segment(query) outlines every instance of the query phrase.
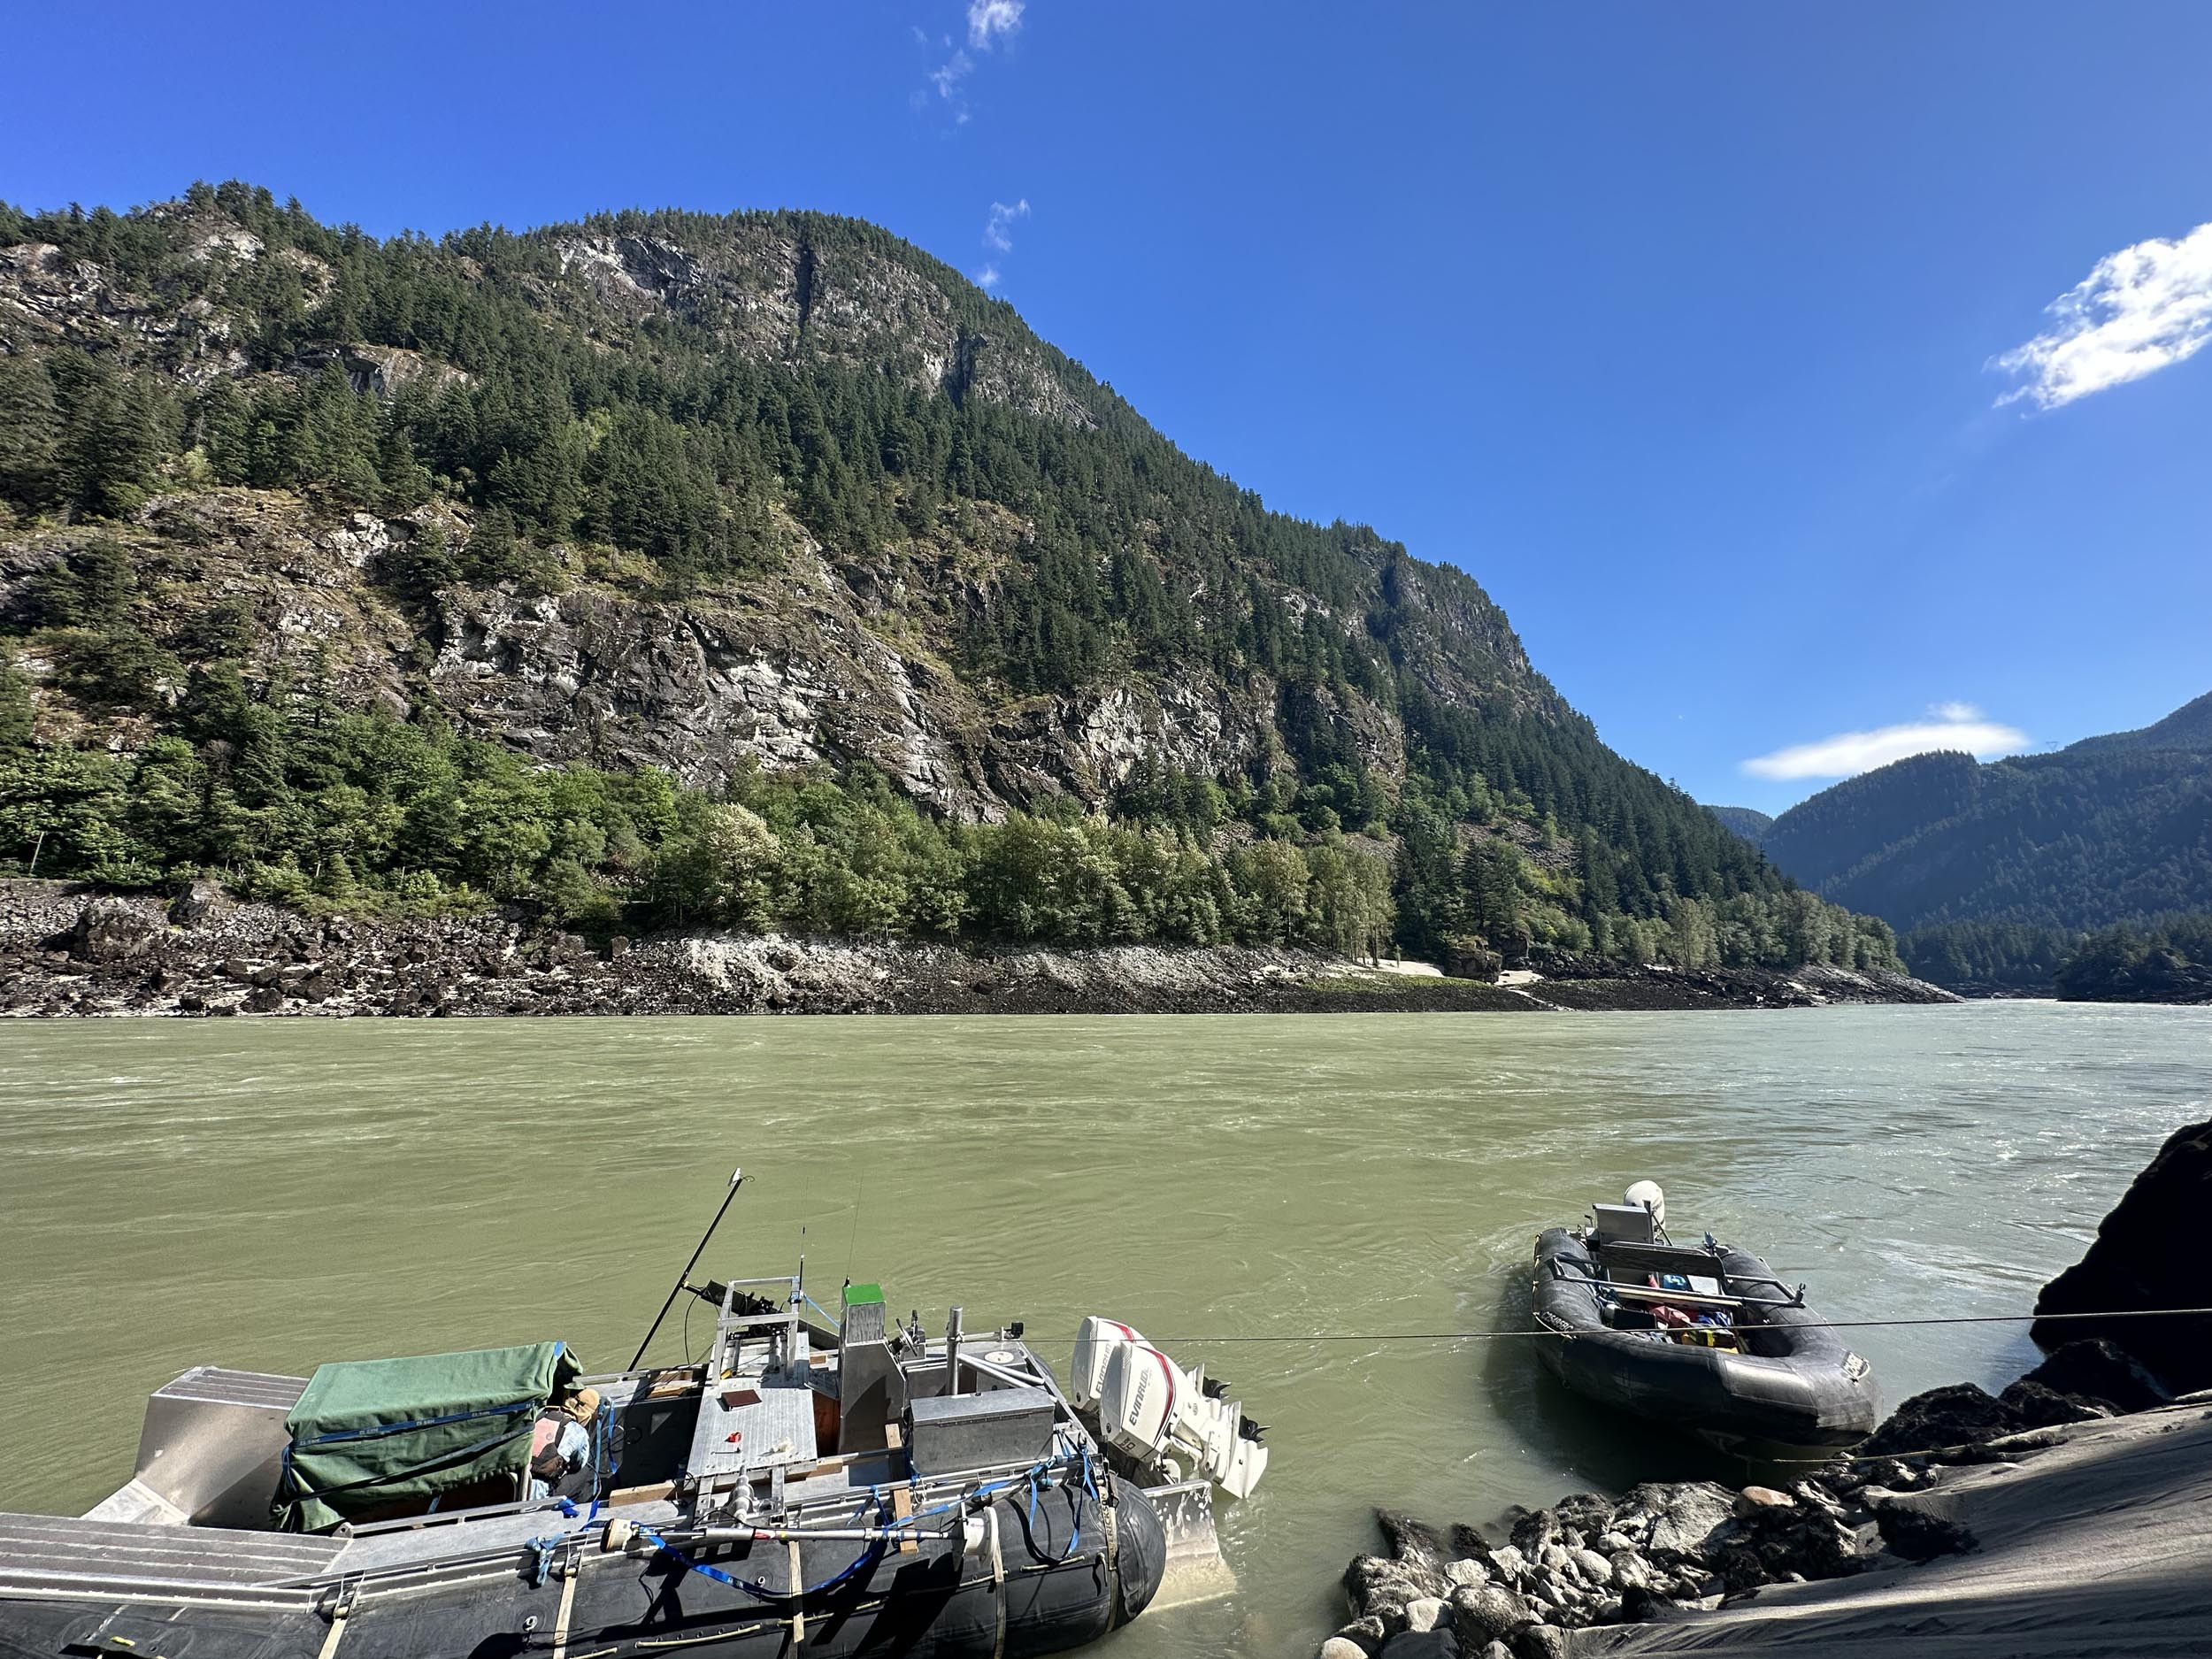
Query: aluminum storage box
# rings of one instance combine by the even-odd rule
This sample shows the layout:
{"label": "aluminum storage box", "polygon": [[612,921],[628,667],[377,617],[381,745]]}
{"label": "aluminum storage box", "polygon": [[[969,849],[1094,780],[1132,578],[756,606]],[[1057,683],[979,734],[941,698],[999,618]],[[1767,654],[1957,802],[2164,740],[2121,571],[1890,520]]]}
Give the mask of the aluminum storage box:
{"label": "aluminum storage box", "polygon": [[1012,1387],[948,1397],[914,1398],[906,1413],[906,1437],[913,1468],[918,1475],[945,1474],[993,1465],[1032,1462],[1043,1457],[1050,1448],[1056,1407],[1051,1394],[1040,1388]]}

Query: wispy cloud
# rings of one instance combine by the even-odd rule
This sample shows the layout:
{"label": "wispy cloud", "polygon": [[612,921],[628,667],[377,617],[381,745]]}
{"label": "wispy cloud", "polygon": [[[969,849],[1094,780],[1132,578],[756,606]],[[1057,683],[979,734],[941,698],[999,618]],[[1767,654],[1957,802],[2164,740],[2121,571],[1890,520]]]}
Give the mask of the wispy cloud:
{"label": "wispy cloud", "polygon": [[2089,276],[2046,308],[2055,326],[2020,347],[1992,360],[1991,367],[2024,377],[2023,382],[1997,400],[2000,405],[2025,398],[2045,410],[2058,408],[2085,396],[2145,376],[2196,354],[2212,337],[2212,221],[2177,240],[2150,239],[2099,259]]}
{"label": "wispy cloud", "polygon": [[970,44],[979,50],[990,50],[995,36],[1010,36],[1020,29],[1026,0],[970,0],[966,13]]}
{"label": "wispy cloud", "polygon": [[974,280],[987,291],[995,290],[1003,280],[995,264],[987,263],[974,273]]}
{"label": "wispy cloud", "polygon": [[970,119],[965,102],[960,92],[960,83],[972,70],[973,63],[964,51],[955,50],[947,61],[929,74],[927,80],[933,85],[940,98],[950,103],[955,123],[964,124]]}
{"label": "wispy cloud", "polygon": [[1849,777],[1913,755],[1939,750],[1962,750],[1984,758],[2018,751],[2030,746],[2026,734],[2016,727],[1989,719],[1970,703],[1947,703],[1931,708],[1928,718],[1867,731],[1841,733],[1811,742],[1788,747],[1741,763],[1744,772],[1770,780]]}
{"label": "wispy cloud", "polygon": [[1010,226],[1017,220],[1029,216],[1030,207],[1025,197],[1011,206],[994,201],[982,239],[985,246],[1001,253],[1010,252],[1014,245],[1010,234]]}
{"label": "wispy cloud", "polygon": [[935,102],[943,104],[955,127],[968,124],[971,114],[963,84],[979,66],[970,52],[987,53],[997,44],[1010,41],[1021,29],[1026,0],[969,0],[965,9],[967,49],[956,48],[949,33],[933,37],[917,26],[910,30],[915,42],[926,50],[948,53],[938,66],[926,73],[926,87],[914,92],[909,102],[918,114],[932,107],[931,88],[934,89]]}

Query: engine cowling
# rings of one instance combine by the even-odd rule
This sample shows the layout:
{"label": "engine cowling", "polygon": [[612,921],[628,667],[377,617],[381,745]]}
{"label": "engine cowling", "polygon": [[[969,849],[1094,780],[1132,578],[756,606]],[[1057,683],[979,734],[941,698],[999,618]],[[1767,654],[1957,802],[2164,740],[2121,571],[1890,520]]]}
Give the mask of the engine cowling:
{"label": "engine cowling", "polygon": [[1126,1325],[1094,1317],[1086,1319],[1079,1333],[1074,1360],[1071,1401],[1079,1409],[1095,1413],[1102,1440],[1116,1450],[1161,1471],[1170,1481],[1202,1474],[1235,1498],[1248,1495],[1265,1469],[1269,1453],[1258,1438],[1260,1431],[1218,1387],[1209,1387],[1202,1367],[1187,1371]]}

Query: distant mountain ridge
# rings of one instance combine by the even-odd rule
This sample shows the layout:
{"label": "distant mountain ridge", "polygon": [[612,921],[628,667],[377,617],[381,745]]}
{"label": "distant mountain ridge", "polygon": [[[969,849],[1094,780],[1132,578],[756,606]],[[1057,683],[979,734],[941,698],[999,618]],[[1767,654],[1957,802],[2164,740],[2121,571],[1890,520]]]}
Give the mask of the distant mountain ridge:
{"label": "distant mountain ridge", "polygon": [[2212,907],[2212,694],[2140,730],[2090,738],[2057,751],[1982,764],[1964,753],[1918,754],[1832,786],[1778,816],[1761,838],[1764,851],[1782,872],[1834,902],[1881,916],[1900,931],[1909,965],[1942,983],[2039,984],[2086,933],[2120,924],[2144,924]]}
{"label": "distant mountain ridge", "polygon": [[1738,806],[1708,805],[1707,810],[1728,829],[1755,845],[1760,845],[1775,820],[1770,815],[1752,809]]}
{"label": "distant mountain ridge", "polygon": [[2150,726],[2133,731],[2087,738],[2068,747],[2067,753],[2095,753],[2124,749],[2174,749],[2204,751],[2212,750],[2212,693],[2207,693]]}

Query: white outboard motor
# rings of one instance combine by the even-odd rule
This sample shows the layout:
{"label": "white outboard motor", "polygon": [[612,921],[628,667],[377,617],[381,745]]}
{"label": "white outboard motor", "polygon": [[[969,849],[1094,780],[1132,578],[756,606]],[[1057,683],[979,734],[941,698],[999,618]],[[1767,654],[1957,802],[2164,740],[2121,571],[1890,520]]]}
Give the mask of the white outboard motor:
{"label": "white outboard motor", "polygon": [[1647,1210],[1652,1215],[1655,1229],[1663,1228],[1666,1212],[1665,1199],[1663,1190],[1655,1181],[1645,1179],[1638,1181],[1628,1187],[1624,1195],[1624,1202],[1630,1206]]}
{"label": "white outboard motor", "polygon": [[1242,1415],[1240,1403],[1225,1400],[1225,1389],[1208,1383],[1202,1368],[1186,1372],[1130,1326],[1094,1316],[1086,1318],[1078,1333],[1070,1400],[1079,1409],[1096,1413],[1102,1440],[1117,1451],[1161,1470],[1169,1482],[1202,1474],[1236,1499],[1248,1495],[1266,1467],[1268,1450],[1258,1440],[1262,1430]]}

